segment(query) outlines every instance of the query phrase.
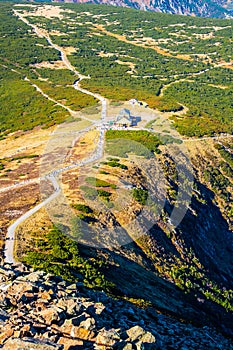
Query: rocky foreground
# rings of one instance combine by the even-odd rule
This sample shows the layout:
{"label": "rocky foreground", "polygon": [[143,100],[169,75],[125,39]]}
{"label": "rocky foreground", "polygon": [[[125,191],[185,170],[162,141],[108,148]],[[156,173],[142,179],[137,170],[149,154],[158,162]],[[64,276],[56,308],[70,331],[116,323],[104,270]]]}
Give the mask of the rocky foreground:
{"label": "rocky foreground", "polygon": [[233,349],[232,341],[226,338],[215,330],[209,327],[199,328],[189,324],[185,324],[171,318],[157,313],[153,308],[140,309],[123,300],[115,300],[104,293],[86,289],[82,283],[70,284],[58,277],[38,271],[34,271],[23,265],[6,265],[0,266],[0,348],[7,350],[26,350],[30,349],[47,350],[56,350],[95,349],[99,350],[112,349],[122,349],[126,350],[141,349],[171,349],[188,350],[197,349],[201,350],[220,349]]}

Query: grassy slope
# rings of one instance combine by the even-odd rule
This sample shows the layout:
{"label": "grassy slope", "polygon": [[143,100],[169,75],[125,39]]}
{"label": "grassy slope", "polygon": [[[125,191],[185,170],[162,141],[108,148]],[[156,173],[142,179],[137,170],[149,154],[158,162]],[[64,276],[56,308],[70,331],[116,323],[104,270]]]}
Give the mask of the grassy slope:
{"label": "grassy slope", "polygon": [[[97,30],[98,35],[93,35],[94,30],[90,22],[80,26],[74,22],[69,28],[66,20],[44,20],[42,25],[49,30],[56,29],[70,34],[68,36],[53,36],[53,40],[60,44],[77,47],[78,51],[70,56],[72,62],[82,73],[90,74],[92,79],[83,85],[114,99],[126,99],[137,96],[163,109],[176,108],[179,101],[189,107],[188,117],[175,120],[180,131],[191,136],[196,135],[211,134],[215,132],[231,132],[232,122],[230,118],[232,92],[231,69],[217,68],[198,76],[192,76],[192,73],[217,63],[222,59],[226,61],[230,60],[229,44],[231,39],[231,27],[214,32],[214,38],[202,40],[195,37],[196,33],[202,34],[212,30],[214,26],[227,27],[232,22],[209,20],[203,24],[203,20],[184,17],[142,13],[139,21],[135,16],[135,11],[114,8],[115,15],[109,15],[109,7],[64,5],[80,13],[88,9],[94,14],[104,14],[106,18],[93,18],[86,14],[80,14],[82,24],[86,21],[106,25],[106,19],[112,22],[108,27],[109,32],[126,36],[128,41],[135,41],[136,34],[131,31],[141,29],[140,37],[150,36],[157,40],[163,38],[169,40],[159,44],[160,49],[169,49],[171,57],[160,53],[153,49],[135,45]],[[141,298],[143,295],[157,307],[176,314],[181,311],[186,317],[195,316],[197,308],[206,314],[210,313],[213,321],[216,315],[226,323],[231,314],[225,310],[230,310],[232,264],[230,260],[231,251],[227,244],[229,237],[227,219],[233,211],[230,207],[230,173],[228,157],[221,151],[226,160],[220,163],[221,155],[217,157],[218,170],[216,174],[216,164],[207,150],[204,160],[195,156],[196,170],[202,173],[197,179],[196,190],[199,194],[194,197],[191,208],[187,215],[183,224],[176,232],[169,232],[155,225],[149,234],[153,244],[148,245],[146,238],[127,248],[126,259],[120,257],[109,252],[109,257],[116,262],[106,273],[109,279],[117,280],[117,289],[129,296],[134,288],[134,298]],[[20,67],[16,68],[23,74],[27,74],[37,83],[38,73],[49,80],[44,87],[49,91],[53,90],[53,85],[72,82],[73,76],[66,72],[62,77],[52,71],[36,69],[33,73],[27,65],[35,62],[35,51],[30,51],[32,44],[43,42],[33,36],[27,43],[28,33],[24,24],[9,15],[7,27],[3,18],[1,22],[3,32],[8,31],[3,43],[1,54],[2,64],[7,65],[8,69],[2,67],[3,86],[2,97],[16,108],[11,112],[3,103],[4,111],[1,116],[4,127],[9,130],[15,130],[23,125],[28,128],[41,123],[50,123],[48,117],[55,107],[43,99],[17,73],[9,71],[20,61]],[[44,243],[51,254],[50,259],[56,266],[59,252],[63,252],[68,268],[74,263],[71,256],[62,245],[53,249],[53,236],[49,241]],[[189,58],[174,57],[180,53],[185,54],[199,53],[213,54],[213,46],[218,55],[211,55],[213,61],[207,64],[201,56]],[[36,49],[37,61],[58,59],[57,53],[50,49],[41,51]],[[129,67],[115,62],[117,57],[122,61],[135,63],[136,72],[134,77],[127,73]],[[173,203],[172,197],[168,195],[164,216],[161,220],[165,224]],[[57,89],[54,96],[61,97],[72,103],[73,99],[70,95],[64,96],[64,85],[61,90]],[[170,192],[176,188],[172,174],[167,173],[167,179]],[[165,90],[164,97],[158,96],[161,86],[179,80]],[[45,260],[32,255],[30,263],[39,264]],[[144,266],[132,261],[135,255],[141,256]],[[101,51],[115,54],[111,57],[101,57],[97,54]],[[64,117],[57,109],[55,119],[58,123]],[[163,286],[171,295],[171,299],[167,301],[163,292]],[[182,297],[186,300],[186,309],[176,301]],[[196,302],[197,296],[205,299],[203,307]],[[67,18],[76,19],[76,13],[67,14]],[[17,86],[16,94],[9,92],[9,88]],[[2,14],[8,16],[4,11],[10,11],[10,7],[4,6]],[[95,269],[92,276],[95,284],[95,278],[99,277]],[[226,252],[224,258],[227,263],[222,262],[221,251]],[[227,291],[223,290],[222,280],[227,284]],[[178,35],[178,45],[171,33]],[[184,82],[178,79],[183,78],[188,74],[188,79]],[[156,253],[149,251],[149,247],[155,248]],[[179,26],[181,22],[186,24],[184,28]],[[134,275],[132,283],[127,280]],[[37,23],[41,21],[37,18],[32,18]],[[15,35],[15,41],[8,40]],[[14,55],[19,48],[20,55]],[[213,44],[220,41],[219,47]],[[97,284],[104,283],[101,278]],[[121,24],[113,23],[117,19]],[[161,246],[166,250],[161,253]],[[61,266],[61,274],[65,273]],[[34,125],[31,118],[35,118]],[[217,218],[216,222],[210,218]]]}

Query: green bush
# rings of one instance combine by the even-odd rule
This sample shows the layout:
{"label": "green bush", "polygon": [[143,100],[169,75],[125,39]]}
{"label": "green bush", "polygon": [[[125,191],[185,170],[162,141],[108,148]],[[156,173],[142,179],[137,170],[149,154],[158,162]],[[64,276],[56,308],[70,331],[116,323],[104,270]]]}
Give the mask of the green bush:
{"label": "green bush", "polygon": [[97,192],[98,192],[98,196],[103,197],[105,199],[109,200],[109,199],[111,195],[111,193],[107,191],[100,189],[98,189]]}
{"label": "green bush", "polygon": [[32,266],[33,268],[41,270],[57,275],[70,282],[74,282],[81,278],[85,285],[91,288],[103,289],[108,291],[115,286],[106,280],[102,270],[105,264],[102,260],[85,258],[81,256],[78,243],[64,234],[57,228],[53,227],[50,231],[44,244],[39,243],[37,246],[38,251],[29,251],[24,258],[24,262]]}
{"label": "green bush", "polygon": [[92,177],[88,177],[86,178],[86,182],[87,182],[91,185],[95,186],[96,187],[110,187],[114,189],[116,189],[116,185],[100,179]]}
{"label": "green bush", "polygon": [[[132,153],[149,158],[155,153],[160,153],[159,147],[162,143],[157,136],[147,131],[141,130],[129,131],[131,130],[109,130],[106,132],[107,148],[108,152],[115,155],[119,155],[121,157],[127,157],[127,154]],[[112,161],[113,166],[117,161]]]}
{"label": "green bush", "polygon": [[138,202],[143,205],[145,205],[147,201],[148,197],[148,190],[143,189],[139,188],[135,188],[134,190],[133,188],[133,198]]}
{"label": "green bush", "polygon": [[93,210],[88,206],[87,205],[78,203],[79,204],[74,204],[72,205],[74,209],[81,211],[86,214],[90,214],[93,213]]}

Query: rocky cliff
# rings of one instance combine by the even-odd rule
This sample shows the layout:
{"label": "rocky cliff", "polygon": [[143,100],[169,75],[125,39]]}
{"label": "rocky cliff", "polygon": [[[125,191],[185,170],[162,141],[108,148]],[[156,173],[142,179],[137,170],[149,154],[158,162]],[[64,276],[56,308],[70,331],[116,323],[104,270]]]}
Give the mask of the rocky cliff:
{"label": "rocky cliff", "polygon": [[226,5],[230,2],[225,0],[217,0],[207,1],[199,0],[195,1],[191,0],[131,0],[69,0],[55,0],[53,1],[60,2],[88,3],[106,4],[118,6],[129,7],[143,10],[161,12],[174,14],[198,16],[207,17],[218,17],[222,18],[231,16],[233,14],[228,10],[226,9]]}
{"label": "rocky cliff", "polygon": [[127,350],[134,349],[177,349],[182,350],[203,349],[233,349],[230,340],[224,337],[212,328],[207,327],[197,328],[189,324],[182,323],[157,312],[150,307],[142,309],[138,308],[126,301],[114,299],[102,292],[98,292],[85,288],[82,283],[70,284],[58,277],[38,271],[34,271],[23,265],[17,265],[13,266],[5,264],[0,267],[0,348],[7,350],[25,350],[31,349],[46,350],[103,349],[123,349]]}

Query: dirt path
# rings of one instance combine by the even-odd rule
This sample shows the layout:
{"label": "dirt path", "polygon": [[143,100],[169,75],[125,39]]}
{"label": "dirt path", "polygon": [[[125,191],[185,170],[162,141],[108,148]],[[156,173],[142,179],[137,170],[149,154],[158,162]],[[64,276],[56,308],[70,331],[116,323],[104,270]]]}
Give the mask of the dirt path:
{"label": "dirt path", "polygon": [[191,80],[184,78],[182,79],[176,80],[167,84],[164,84],[160,90],[159,93],[159,97],[163,97],[164,96],[164,92],[171,86],[177,83],[186,81],[187,82],[192,82]]}
{"label": "dirt path", "polygon": [[105,29],[103,25],[93,24],[93,25],[95,29],[100,31],[107,35],[115,38],[126,43],[139,47],[141,47],[147,49],[151,49],[155,51],[159,54],[164,56],[171,57],[179,59],[192,61],[193,59],[188,55],[176,54],[178,55],[172,55],[169,51],[162,49],[158,46],[154,45],[147,45],[142,43],[138,43],[134,41],[128,40],[124,35],[120,35],[115,33],[113,33]]}
{"label": "dirt path", "polygon": [[[82,115],[83,116],[80,116],[79,112],[73,110],[69,107],[50,97],[50,96],[43,92],[43,90],[34,83],[32,83],[26,76],[25,81],[27,81],[42,95],[47,99],[51,101],[57,105],[65,109],[69,112],[71,116],[78,117],[82,117],[81,118],[91,122],[92,124],[93,122],[93,120],[86,117]],[[80,89],[76,89],[79,90],[80,92]],[[84,93],[86,92],[81,91]]]}
{"label": "dirt path", "polygon": [[7,233],[4,251],[4,261],[8,263],[15,263],[14,256],[14,252],[15,232],[16,228],[25,220],[35,213],[44,206],[57,197],[61,190],[57,181],[55,177],[51,177],[50,179],[54,187],[54,193],[48,198],[24,214],[16,220],[13,224],[9,226]]}
{"label": "dirt path", "polygon": [[[69,166],[55,170],[48,174],[43,179],[49,180],[53,185],[54,189],[54,193],[45,200],[24,214],[16,220],[13,224],[8,227],[6,238],[6,241],[4,249],[4,261],[7,263],[15,263],[14,257],[14,253],[15,231],[20,224],[25,220],[35,213],[44,206],[56,198],[59,194],[61,190],[60,186],[57,180],[57,176],[63,172],[67,170],[87,164],[92,162],[102,157],[104,145],[104,136],[103,123],[105,122],[107,106],[107,100],[100,95],[79,87],[79,83],[82,79],[87,78],[79,73],[75,69],[70,63],[65,53],[62,48],[53,43],[48,34],[38,28],[34,25],[30,24],[28,20],[21,15],[21,14],[14,10],[15,15],[17,15],[23,22],[32,27],[38,36],[46,38],[50,46],[51,46],[60,52],[61,57],[66,67],[77,75],[78,79],[75,81],[74,86],[75,89],[81,92],[92,96],[100,101],[102,105],[101,118],[100,135],[95,152],[91,156],[84,160],[79,163],[73,164]],[[47,95],[36,85],[32,84],[43,96],[62,106],[67,109],[71,113],[75,113],[70,108],[63,105],[51,98]],[[21,183],[14,186],[26,185],[29,183]],[[38,178],[37,181],[41,180],[42,178]]]}
{"label": "dirt path", "polygon": [[[203,74],[207,72],[216,68],[223,67],[223,68],[225,67],[225,63],[220,63],[213,66],[197,72],[191,73],[182,74],[182,76],[186,75],[186,78],[184,78],[178,79],[174,81],[167,84],[164,84],[162,88],[160,90],[159,95],[160,97],[164,96],[164,92],[172,85],[177,83],[186,81],[187,82],[191,82],[193,81],[188,79],[191,78],[195,78],[195,76],[198,76]],[[224,87],[219,87],[223,89],[226,88],[228,88],[223,86]],[[212,86],[214,86],[213,84]],[[170,77],[171,79],[171,76]]]}

